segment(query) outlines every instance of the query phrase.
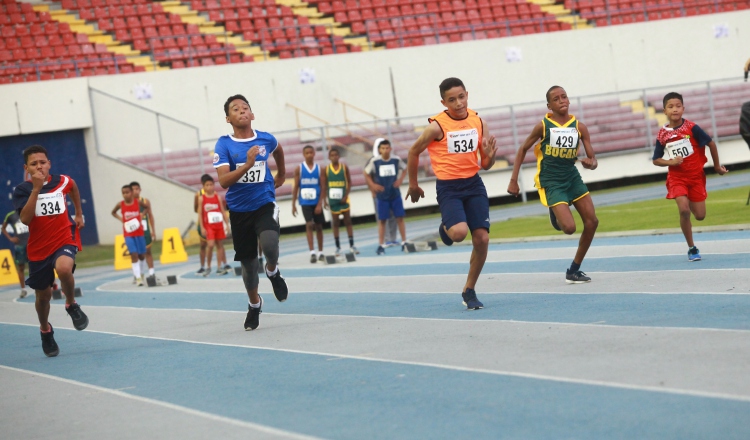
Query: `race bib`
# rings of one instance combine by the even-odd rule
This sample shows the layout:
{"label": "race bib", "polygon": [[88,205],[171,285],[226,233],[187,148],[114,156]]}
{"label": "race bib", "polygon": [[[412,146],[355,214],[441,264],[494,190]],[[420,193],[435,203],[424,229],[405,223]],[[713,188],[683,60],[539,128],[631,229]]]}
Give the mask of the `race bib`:
{"label": "race bib", "polygon": [[577,128],[573,127],[558,127],[554,128],[550,128],[550,146],[555,147],[568,149],[575,148],[578,146],[579,137]]}
{"label": "race bib", "polygon": [[395,164],[387,164],[379,167],[378,172],[379,176],[382,177],[395,176],[396,174],[396,168]]}
{"label": "race bib", "polygon": [[65,196],[61,193],[50,193],[46,194],[39,194],[37,201],[35,213],[36,216],[49,216],[63,214],[66,212]]}
{"label": "race bib", "polygon": [[329,198],[333,200],[341,200],[343,197],[344,192],[343,188],[330,188],[329,191]]}
{"label": "race bib", "polygon": [[[251,169],[249,170],[239,179],[237,183],[250,184],[261,183],[265,181],[266,173],[266,161],[256,161]],[[237,166],[239,167],[245,164],[243,163],[238,163]]]}
{"label": "race bib", "polygon": [[23,223],[19,221],[14,224],[14,228],[16,235],[20,235],[25,234],[29,232],[28,226]]}
{"label": "race bib", "polygon": [[315,200],[317,196],[317,190],[314,188],[301,188],[300,193],[301,198],[304,200]]}
{"label": "race bib", "polygon": [[693,154],[694,150],[692,145],[689,139],[684,138],[677,141],[667,143],[665,150],[668,156],[668,159],[673,159],[677,157],[681,157],[685,158]]}
{"label": "race bib", "polygon": [[207,215],[208,223],[210,224],[214,224],[219,223],[223,221],[223,216],[221,212],[218,212],[214,211],[212,212],[208,212]]}
{"label": "race bib", "polygon": [[137,218],[133,218],[123,223],[125,224],[124,225],[124,229],[127,233],[131,233],[137,230],[138,230],[141,225],[141,221]]}
{"label": "race bib", "polygon": [[478,132],[475,128],[468,130],[464,130],[447,133],[447,144],[449,153],[456,154],[473,153],[477,151],[479,139]]}
{"label": "race bib", "polygon": [[142,227],[144,231],[148,231],[148,221],[144,219],[144,220],[141,221]]}

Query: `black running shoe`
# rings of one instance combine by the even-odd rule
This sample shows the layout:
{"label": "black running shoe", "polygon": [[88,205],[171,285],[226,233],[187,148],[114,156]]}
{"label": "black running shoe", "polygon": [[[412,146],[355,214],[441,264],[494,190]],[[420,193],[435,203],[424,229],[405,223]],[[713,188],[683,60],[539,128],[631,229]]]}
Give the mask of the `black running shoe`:
{"label": "black running shoe", "polygon": [[66,310],[73,322],[75,329],[80,331],[85,329],[88,325],[89,321],[87,315],[83,312],[78,304],[75,303],[66,308]]}
{"label": "black running shoe", "polygon": [[561,231],[561,227],[558,224],[557,219],[552,208],[549,208],[549,217],[552,227],[558,231]]}
{"label": "black running shoe", "polygon": [[54,338],[54,331],[51,324],[49,324],[50,328],[50,332],[46,333],[40,331],[42,343],[42,347],[44,352],[47,357],[56,357],[59,353],[59,348]]}
{"label": "black running shoe", "polygon": [[587,276],[584,272],[579,270],[575,272],[566,271],[566,283],[572,284],[587,283],[591,281],[591,278]]}
{"label": "black running shoe", "polygon": [[450,246],[453,244],[453,240],[449,237],[445,229],[445,227],[442,221],[439,227],[439,235],[441,239],[441,240],[446,246]]}
{"label": "black running shoe", "polygon": [[260,300],[260,305],[258,308],[254,308],[248,305],[248,311],[244,325],[245,330],[248,331],[256,329],[259,325],[259,316],[262,310],[263,301],[259,294]]}
{"label": "black running shoe", "polygon": [[288,288],[284,278],[281,274],[278,268],[276,274],[268,277],[271,282],[276,299],[280,302],[286,301],[288,294]]}
{"label": "black running shoe", "polygon": [[463,303],[469,310],[475,310],[483,308],[483,304],[477,298],[475,290],[468,287],[465,292],[462,293]]}

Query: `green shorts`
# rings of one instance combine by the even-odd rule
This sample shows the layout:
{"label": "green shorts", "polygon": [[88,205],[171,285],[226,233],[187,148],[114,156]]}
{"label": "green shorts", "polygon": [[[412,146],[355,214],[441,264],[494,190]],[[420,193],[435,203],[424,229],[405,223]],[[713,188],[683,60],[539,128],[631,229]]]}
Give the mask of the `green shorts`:
{"label": "green shorts", "polygon": [[148,230],[144,231],[144,236],[147,248],[148,247],[150,247],[152,243],[152,237],[150,231],[151,230]]}
{"label": "green shorts", "polygon": [[17,265],[23,264],[27,264],[29,262],[26,249],[26,245],[15,245],[14,248],[14,260]]}
{"label": "green shorts", "polygon": [[579,174],[575,173],[570,181],[560,182],[548,182],[546,186],[538,189],[541,203],[547,207],[551,207],[563,203],[570,205],[580,199],[589,194],[588,188],[583,182]]}
{"label": "green shorts", "polygon": [[331,213],[334,214],[340,214],[342,213],[350,210],[350,204],[348,203],[344,203],[334,202],[329,199],[329,204]]}

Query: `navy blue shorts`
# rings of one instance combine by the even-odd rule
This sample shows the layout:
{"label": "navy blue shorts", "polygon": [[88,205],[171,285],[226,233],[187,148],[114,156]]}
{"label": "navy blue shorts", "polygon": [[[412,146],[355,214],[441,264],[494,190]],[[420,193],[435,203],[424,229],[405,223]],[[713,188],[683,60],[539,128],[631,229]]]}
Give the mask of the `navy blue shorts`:
{"label": "navy blue shorts", "polygon": [[[55,278],[54,270],[57,259],[61,256],[67,256],[75,259],[77,248],[75,245],[65,245],[44,260],[40,261],[29,261],[29,276],[25,283],[30,287],[36,290],[44,290],[53,285]],[[75,270],[75,263],[73,267],[73,273]]]}
{"label": "navy blue shorts", "polygon": [[459,223],[466,222],[470,231],[483,227],[489,231],[490,226],[489,213],[489,201],[484,183],[477,174],[471,178],[450,180],[436,180],[437,199],[441,214],[443,223],[447,229]]}
{"label": "navy blue shorts", "polygon": [[404,217],[405,213],[403,205],[403,202],[400,197],[400,192],[398,196],[390,200],[385,200],[377,199],[377,218],[383,220],[387,220],[390,216],[392,211],[394,217]]}

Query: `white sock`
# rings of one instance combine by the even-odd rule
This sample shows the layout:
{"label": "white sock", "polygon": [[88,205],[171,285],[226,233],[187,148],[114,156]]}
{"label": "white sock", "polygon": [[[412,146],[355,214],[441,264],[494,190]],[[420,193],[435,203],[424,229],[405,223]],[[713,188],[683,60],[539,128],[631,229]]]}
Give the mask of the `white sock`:
{"label": "white sock", "polygon": [[149,276],[153,276],[155,275],[155,271],[154,268],[149,268],[148,271]]}
{"label": "white sock", "polygon": [[324,255],[323,251],[319,251],[318,254],[319,257],[323,257]]}
{"label": "white sock", "polygon": [[316,251],[315,253],[315,250],[311,250],[310,253],[310,255],[315,255]]}
{"label": "white sock", "polygon": [[278,265],[277,265],[273,272],[269,272],[267,268],[265,270],[268,277],[272,277],[273,276],[277,273],[278,273]]}
{"label": "white sock", "polygon": [[249,299],[248,301],[248,305],[249,303],[250,307],[255,308],[259,308],[261,305],[261,303],[259,302],[256,304],[251,303]]}
{"label": "white sock", "polygon": [[140,266],[139,262],[135,262],[137,263],[132,263],[132,268],[135,278],[140,278],[141,274]]}

